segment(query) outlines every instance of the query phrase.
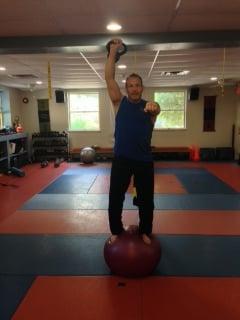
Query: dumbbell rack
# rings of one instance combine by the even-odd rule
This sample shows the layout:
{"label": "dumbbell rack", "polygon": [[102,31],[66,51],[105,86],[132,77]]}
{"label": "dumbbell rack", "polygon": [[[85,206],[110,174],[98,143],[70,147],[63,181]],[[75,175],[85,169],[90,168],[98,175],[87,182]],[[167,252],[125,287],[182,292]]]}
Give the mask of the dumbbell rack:
{"label": "dumbbell rack", "polygon": [[62,133],[54,131],[50,131],[52,132],[40,133],[34,133],[32,136],[32,155],[33,161],[38,162],[40,162],[44,160],[54,160],[57,158],[62,158],[66,160],[68,160],[69,156],[69,138],[67,133],[65,132]]}

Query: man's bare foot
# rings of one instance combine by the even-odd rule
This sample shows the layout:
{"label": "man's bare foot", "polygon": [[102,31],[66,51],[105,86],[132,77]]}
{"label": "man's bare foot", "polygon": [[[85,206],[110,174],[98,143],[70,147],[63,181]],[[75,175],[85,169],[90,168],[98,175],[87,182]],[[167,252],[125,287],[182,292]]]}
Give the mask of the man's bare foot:
{"label": "man's bare foot", "polygon": [[150,243],[151,245],[151,239],[149,238],[150,237],[145,234],[142,234],[142,238],[144,242],[145,243],[149,245]]}
{"label": "man's bare foot", "polygon": [[109,244],[112,244],[117,240],[118,236],[116,235],[111,235],[110,239],[109,240]]}

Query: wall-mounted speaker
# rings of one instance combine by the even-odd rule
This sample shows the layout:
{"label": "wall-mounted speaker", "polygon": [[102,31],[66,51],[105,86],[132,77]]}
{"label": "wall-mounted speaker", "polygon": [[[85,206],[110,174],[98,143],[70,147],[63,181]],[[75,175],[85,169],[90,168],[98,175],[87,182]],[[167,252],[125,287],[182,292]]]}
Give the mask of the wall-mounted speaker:
{"label": "wall-mounted speaker", "polygon": [[191,87],[188,92],[188,100],[190,101],[194,101],[199,99],[199,92],[200,88],[198,87]]}
{"label": "wall-mounted speaker", "polygon": [[65,101],[65,94],[63,90],[55,90],[56,103],[64,103]]}

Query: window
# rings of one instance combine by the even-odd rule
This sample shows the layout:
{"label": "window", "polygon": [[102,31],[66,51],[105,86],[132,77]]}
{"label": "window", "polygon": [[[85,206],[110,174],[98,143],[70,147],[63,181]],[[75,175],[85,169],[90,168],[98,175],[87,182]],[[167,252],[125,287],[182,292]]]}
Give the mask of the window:
{"label": "window", "polygon": [[7,91],[0,91],[0,108],[1,128],[4,127],[2,128],[12,127],[11,113],[10,109],[10,105],[9,92]]}
{"label": "window", "polygon": [[0,129],[3,128],[3,119],[2,104],[2,99],[0,95]]}
{"label": "window", "polygon": [[100,131],[99,114],[99,94],[94,92],[82,93],[77,92],[75,93],[69,93],[69,131]]}
{"label": "window", "polygon": [[154,100],[159,103],[161,108],[161,112],[156,121],[155,125],[155,129],[182,129],[186,128],[186,92],[182,90],[180,91],[172,91],[154,92]]}

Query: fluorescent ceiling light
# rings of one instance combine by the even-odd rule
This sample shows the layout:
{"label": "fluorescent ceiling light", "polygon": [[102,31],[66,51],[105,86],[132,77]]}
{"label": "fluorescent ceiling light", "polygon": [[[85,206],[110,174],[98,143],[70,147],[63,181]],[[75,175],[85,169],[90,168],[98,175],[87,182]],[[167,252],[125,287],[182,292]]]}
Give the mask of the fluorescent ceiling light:
{"label": "fluorescent ceiling light", "polygon": [[184,70],[182,71],[164,71],[160,72],[160,75],[163,76],[183,76],[188,74],[191,72],[188,70]]}
{"label": "fluorescent ceiling light", "polygon": [[122,29],[122,26],[114,22],[113,22],[109,24],[108,24],[106,28],[110,31],[118,31]]}
{"label": "fluorescent ceiling light", "polygon": [[215,81],[219,78],[215,77],[211,77],[210,79],[211,81]]}
{"label": "fluorescent ceiling light", "polygon": [[0,65],[0,71],[5,71],[7,69],[5,67],[1,67]]}
{"label": "fluorescent ceiling light", "polygon": [[42,81],[36,81],[36,84],[41,85],[42,83]]}
{"label": "fluorescent ceiling light", "polygon": [[188,70],[183,70],[181,73],[181,75],[185,75],[190,73],[190,71]]}
{"label": "fluorescent ceiling light", "polygon": [[118,68],[121,69],[126,69],[128,67],[125,65],[118,65]]}

